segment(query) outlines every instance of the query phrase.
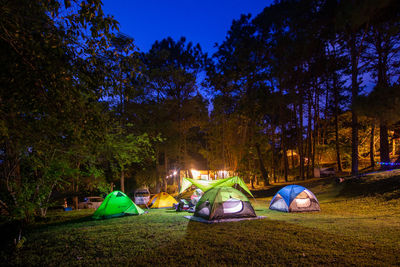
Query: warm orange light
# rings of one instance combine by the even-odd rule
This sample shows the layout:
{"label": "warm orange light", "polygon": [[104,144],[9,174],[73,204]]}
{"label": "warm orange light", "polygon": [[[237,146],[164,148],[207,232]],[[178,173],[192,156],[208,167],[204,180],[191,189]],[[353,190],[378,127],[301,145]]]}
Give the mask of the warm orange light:
{"label": "warm orange light", "polygon": [[191,170],[193,178],[198,178],[200,175],[200,171],[199,171],[192,169]]}

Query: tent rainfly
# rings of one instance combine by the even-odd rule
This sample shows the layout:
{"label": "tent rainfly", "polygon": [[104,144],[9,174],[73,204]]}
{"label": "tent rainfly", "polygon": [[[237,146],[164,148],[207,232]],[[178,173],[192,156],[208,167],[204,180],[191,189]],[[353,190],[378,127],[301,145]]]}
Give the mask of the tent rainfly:
{"label": "tent rainfly", "polygon": [[253,196],[249,189],[245,183],[240,177],[236,176],[232,177],[226,178],[225,179],[213,180],[197,180],[189,178],[183,178],[182,183],[182,185],[179,193],[182,193],[192,185],[194,185],[200,189],[204,192],[212,188],[219,187],[231,187],[236,184],[238,185],[246,191],[249,195],[253,197]]}

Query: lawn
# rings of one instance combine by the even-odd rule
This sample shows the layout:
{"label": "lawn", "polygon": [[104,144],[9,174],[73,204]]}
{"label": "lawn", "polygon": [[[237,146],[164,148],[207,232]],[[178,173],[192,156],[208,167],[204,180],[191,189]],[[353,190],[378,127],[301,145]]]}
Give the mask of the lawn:
{"label": "lawn", "polygon": [[364,177],[360,181],[350,180],[338,185],[333,179],[315,180],[304,184],[315,193],[320,202],[322,212],[288,214],[269,210],[268,205],[273,195],[280,187],[267,188],[255,192],[256,198],[253,202],[257,215],[264,215],[267,219],[216,224],[210,225],[190,221],[184,218],[187,212],[178,213],[172,210],[150,210],[147,215],[125,217],[95,221],[89,217],[94,211],[86,210],[67,212],[53,212],[46,221],[38,222],[26,235],[26,241],[21,249],[11,254],[3,250],[0,255],[1,262],[13,265],[128,265],[238,265],[400,265],[400,176],[389,177],[373,175]]}

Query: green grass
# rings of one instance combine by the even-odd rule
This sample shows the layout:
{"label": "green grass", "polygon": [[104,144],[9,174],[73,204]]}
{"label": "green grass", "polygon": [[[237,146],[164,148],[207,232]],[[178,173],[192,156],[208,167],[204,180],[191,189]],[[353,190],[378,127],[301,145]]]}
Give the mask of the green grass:
{"label": "green grass", "polygon": [[338,185],[331,179],[315,180],[304,184],[317,195],[321,206],[321,212],[288,214],[269,210],[268,205],[273,195],[279,188],[270,188],[256,192],[257,201],[253,203],[258,215],[264,215],[268,219],[208,225],[190,221],[184,218],[185,212],[179,213],[169,210],[151,210],[147,215],[125,217],[95,221],[89,219],[93,211],[53,212],[46,221],[37,223],[26,235],[27,240],[22,248],[12,253],[3,250],[0,255],[1,262],[13,265],[128,265],[204,265],[208,266],[221,265],[372,265],[400,265],[400,176],[394,177],[368,176],[359,181],[351,181]]}

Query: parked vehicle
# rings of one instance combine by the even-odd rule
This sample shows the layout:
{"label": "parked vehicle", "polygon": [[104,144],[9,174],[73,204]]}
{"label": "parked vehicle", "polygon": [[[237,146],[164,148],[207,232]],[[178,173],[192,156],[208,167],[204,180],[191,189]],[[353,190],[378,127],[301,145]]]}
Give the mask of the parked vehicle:
{"label": "parked vehicle", "polygon": [[318,178],[323,177],[335,176],[336,174],[335,169],[333,168],[314,168],[314,177]]}
{"label": "parked vehicle", "polygon": [[140,189],[137,189],[134,193],[134,200],[135,204],[140,205],[147,205],[150,199],[150,193],[148,189],[144,188]]}
{"label": "parked vehicle", "polygon": [[90,208],[92,209],[96,209],[100,206],[104,199],[101,197],[86,197],[82,203],[81,201],[78,205],[78,209],[86,209]]}

